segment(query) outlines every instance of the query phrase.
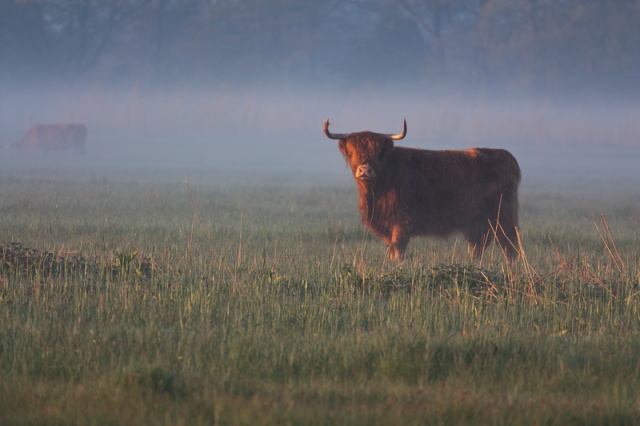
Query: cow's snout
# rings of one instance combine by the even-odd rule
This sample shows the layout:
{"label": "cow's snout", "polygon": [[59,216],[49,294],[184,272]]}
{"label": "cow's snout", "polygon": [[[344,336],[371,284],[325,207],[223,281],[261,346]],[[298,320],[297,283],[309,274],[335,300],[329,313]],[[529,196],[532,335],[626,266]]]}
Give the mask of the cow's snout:
{"label": "cow's snout", "polygon": [[375,177],[375,173],[372,167],[368,164],[362,164],[357,167],[355,177],[357,179],[371,179]]}

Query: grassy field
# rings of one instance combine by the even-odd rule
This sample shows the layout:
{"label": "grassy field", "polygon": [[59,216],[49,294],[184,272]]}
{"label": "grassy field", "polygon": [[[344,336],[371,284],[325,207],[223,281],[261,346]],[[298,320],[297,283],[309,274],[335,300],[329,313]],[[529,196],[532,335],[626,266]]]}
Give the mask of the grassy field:
{"label": "grassy field", "polygon": [[493,247],[478,261],[469,261],[463,240],[414,239],[402,264],[385,262],[385,246],[360,226],[354,185],[285,176],[224,177],[206,173],[181,175],[4,172],[0,177],[0,424],[577,424],[638,424],[640,414],[640,192],[631,186],[613,192],[610,187],[560,191],[561,184],[529,184],[521,192],[521,232],[526,257],[508,265]]}

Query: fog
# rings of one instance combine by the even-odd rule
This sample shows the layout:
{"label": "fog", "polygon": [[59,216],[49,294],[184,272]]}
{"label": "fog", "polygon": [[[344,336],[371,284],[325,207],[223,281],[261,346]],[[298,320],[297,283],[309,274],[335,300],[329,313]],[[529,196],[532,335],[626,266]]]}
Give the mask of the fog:
{"label": "fog", "polygon": [[[639,6],[632,2],[594,8],[570,2],[521,3],[459,1],[445,7],[447,14],[434,6],[439,2],[377,1],[368,6],[358,1],[292,4],[282,1],[194,2],[190,9],[177,2],[120,2],[120,9],[88,1],[83,3],[94,16],[86,23],[94,32],[78,27],[74,2],[59,0],[49,4],[11,1],[0,9],[0,60],[6,71],[0,75],[0,145],[7,146],[18,141],[31,125],[46,123],[84,123],[88,129],[86,157],[71,153],[31,154],[4,148],[0,153],[0,169],[6,171],[117,173],[125,171],[171,171],[177,175],[201,172],[255,176],[267,174],[346,183],[352,179],[334,141],[322,137],[322,123],[329,118],[333,132],[372,131],[398,133],[406,117],[409,135],[397,145],[429,149],[453,149],[480,146],[507,148],[516,156],[523,170],[523,187],[542,180],[593,184],[604,181],[633,185],[640,180],[637,160],[640,156],[640,57],[634,40],[640,40],[638,25],[627,24],[628,16],[640,16]],[[591,38],[606,31],[614,42],[595,48]],[[120,29],[116,33],[103,31],[109,12],[121,13],[108,24]],[[558,6],[572,27],[566,31],[558,20]],[[524,13],[523,22],[506,13],[512,9]],[[174,17],[171,26],[159,18],[167,11]],[[504,28],[509,25],[523,32],[515,36]],[[427,30],[435,25],[443,31],[436,35]],[[259,5],[259,10],[251,14],[246,6]],[[565,58],[567,45],[573,53]]]}
{"label": "fog", "polygon": [[622,179],[639,182],[640,124],[638,106],[601,104],[588,106],[517,100],[481,100],[457,97],[428,99],[410,93],[366,92],[345,94],[307,91],[286,94],[269,91],[167,91],[150,93],[68,89],[64,88],[33,92],[20,91],[0,100],[0,123],[4,145],[16,142],[30,125],[38,123],[83,123],[88,126],[87,156],[72,153],[34,154],[4,149],[0,163],[4,170],[32,168],[99,171],[120,170],[152,170],[240,172],[315,175],[331,179],[350,176],[335,142],[322,135],[322,123],[328,118],[335,133],[368,130],[390,133],[401,132],[403,117],[408,121],[408,136],[397,145],[428,149],[453,149],[483,146],[506,148],[517,156],[526,178]]}

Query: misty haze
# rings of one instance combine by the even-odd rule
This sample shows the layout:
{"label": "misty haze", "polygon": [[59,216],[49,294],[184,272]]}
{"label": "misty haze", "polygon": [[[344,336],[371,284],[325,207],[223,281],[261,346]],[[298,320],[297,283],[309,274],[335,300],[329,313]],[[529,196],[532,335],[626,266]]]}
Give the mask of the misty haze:
{"label": "misty haze", "polygon": [[640,15],[636,2],[504,2],[500,1],[414,2],[410,1],[288,2],[284,1],[190,2],[188,7],[174,1],[72,2],[59,0],[45,3],[9,1],[0,6],[0,136],[5,147],[18,141],[32,124],[81,123],[88,127],[87,157],[75,157],[70,153],[31,155],[4,148],[0,162],[2,169],[86,169],[90,171],[164,169],[310,174],[317,177],[350,179],[335,144],[322,137],[321,125],[328,117],[337,131],[397,132],[406,117],[409,135],[402,144],[428,149],[446,149],[485,146],[508,148],[519,158],[525,178],[557,178],[638,180],[640,137],[639,30],[636,24]]}

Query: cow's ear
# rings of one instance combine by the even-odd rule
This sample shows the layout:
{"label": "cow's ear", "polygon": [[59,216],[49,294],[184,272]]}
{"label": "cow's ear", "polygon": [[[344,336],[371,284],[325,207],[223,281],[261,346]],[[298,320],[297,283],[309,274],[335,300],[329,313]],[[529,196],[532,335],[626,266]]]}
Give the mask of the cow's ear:
{"label": "cow's ear", "polygon": [[340,152],[342,153],[345,158],[349,157],[348,156],[346,148],[346,144],[345,140],[341,139],[338,144]]}

